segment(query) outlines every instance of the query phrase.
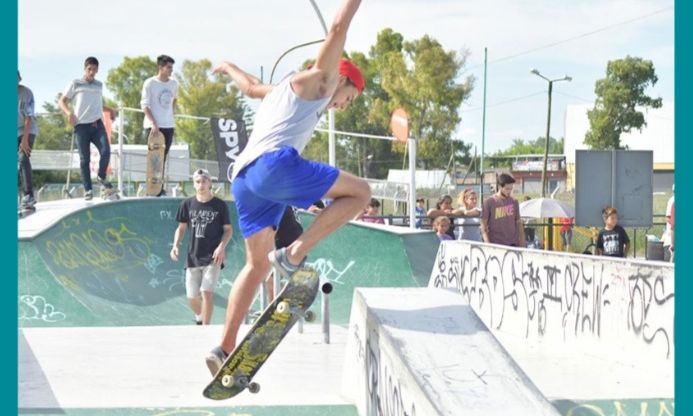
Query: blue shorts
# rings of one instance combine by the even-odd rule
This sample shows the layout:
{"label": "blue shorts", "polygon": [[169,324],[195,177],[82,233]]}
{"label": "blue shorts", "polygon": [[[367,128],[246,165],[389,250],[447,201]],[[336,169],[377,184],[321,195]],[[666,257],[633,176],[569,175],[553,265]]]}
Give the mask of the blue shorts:
{"label": "blue shorts", "polygon": [[287,205],[290,205],[305,209],[324,196],[337,180],[340,171],[336,168],[325,164],[303,159],[293,147],[282,147],[281,149],[264,154],[240,171],[232,183],[232,188],[239,219],[239,227],[243,237],[247,238],[267,227],[277,228]]}

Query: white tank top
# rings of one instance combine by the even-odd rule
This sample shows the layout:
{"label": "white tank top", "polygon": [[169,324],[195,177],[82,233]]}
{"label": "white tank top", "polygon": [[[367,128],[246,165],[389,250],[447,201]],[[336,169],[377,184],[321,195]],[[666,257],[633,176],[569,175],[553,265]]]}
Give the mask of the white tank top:
{"label": "white tank top", "polygon": [[239,155],[234,164],[232,181],[242,169],[264,154],[278,149],[283,146],[290,146],[296,149],[300,154],[310,139],[317,124],[331,97],[315,100],[306,100],[298,96],[291,87],[291,79],[294,73],[288,75],[265,96],[255,116],[253,131],[243,152]]}

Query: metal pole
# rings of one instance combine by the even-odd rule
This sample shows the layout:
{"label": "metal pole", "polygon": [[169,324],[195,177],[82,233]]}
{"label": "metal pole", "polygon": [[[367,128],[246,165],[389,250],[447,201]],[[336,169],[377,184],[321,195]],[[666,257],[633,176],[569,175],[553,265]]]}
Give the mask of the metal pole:
{"label": "metal pole", "polygon": [[416,162],[417,144],[415,138],[408,138],[409,150],[409,170],[410,178],[409,201],[409,227],[413,229],[416,228],[416,183],[415,179],[416,169]]}
{"label": "metal pole", "polygon": [[549,147],[550,133],[551,112],[552,90],[553,80],[550,80],[548,87],[548,108],[547,123],[545,144],[543,166],[541,184],[542,187],[541,192],[542,199],[546,194],[547,182],[547,167]]}
{"label": "metal pole", "polygon": [[485,140],[486,114],[486,102],[487,80],[487,49],[485,46],[484,51],[484,74],[483,91],[482,134],[480,165],[479,171],[480,170],[481,181],[480,191],[479,204],[483,205],[484,191],[484,162]]}
{"label": "metal pole", "polygon": [[117,104],[119,108],[118,127],[118,165],[117,186],[121,193],[125,195],[123,191],[123,174],[122,176],[123,168],[123,145],[124,135],[123,131],[124,121],[124,115],[122,107],[122,103]]}
{"label": "metal pole", "polygon": [[329,280],[321,278],[320,282],[321,298],[322,329],[323,337],[323,341],[326,345],[330,343],[330,330],[329,301],[329,295],[333,289],[333,287]]}
{"label": "metal pole", "polygon": [[616,169],[616,161],[617,163],[616,154],[616,150],[612,148],[611,175],[611,192],[610,205],[611,207],[615,207],[615,198],[616,178],[617,174]]}

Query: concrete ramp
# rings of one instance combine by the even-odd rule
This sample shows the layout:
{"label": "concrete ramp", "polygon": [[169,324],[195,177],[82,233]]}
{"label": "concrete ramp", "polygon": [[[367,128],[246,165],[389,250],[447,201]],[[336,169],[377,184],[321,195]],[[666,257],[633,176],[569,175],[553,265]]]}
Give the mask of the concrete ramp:
{"label": "concrete ramp", "polygon": [[[77,201],[39,204],[37,213],[19,222],[19,326],[36,327],[154,325],[178,325],[191,323],[192,316],[185,298],[183,261],[173,262],[169,255],[176,223],[175,215],[182,199],[175,198],[131,198],[113,202],[102,203]],[[320,244],[311,254],[308,263],[319,271],[324,279],[330,280],[335,288],[331,296],[331,319],[333,323],[347,324],[354,286],[414,287],[426,286],[438,244],[434,233],[386,226],[372,227],[350,222]],[[216,292],[213,323],[222,324],[228,293],[245,259],[244,243],[238,229],[235,205],[229,202],[234,237],[227,249],[226,266],[223,270]],[[313,221],[313,215],[305,214],[300,218],[306,227]],[[181,251],[187,251],[187,238]],[[259,301],[253,308],[259,309]]]}
{"label": "concrete ramp", "polygon": [[417,289],[357,289],[354,296],[345,357],[343,386],[344,394],[356,404],[360,415],[484,415],[555,415],[559,414],[525,375],[460,295],[448,290],[415,288]]}

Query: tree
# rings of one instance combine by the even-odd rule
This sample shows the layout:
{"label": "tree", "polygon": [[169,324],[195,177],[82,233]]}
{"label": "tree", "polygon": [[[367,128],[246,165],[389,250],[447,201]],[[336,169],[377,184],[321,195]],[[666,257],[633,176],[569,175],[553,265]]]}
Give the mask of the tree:
{"label": "tree", "polygon": [[37,125],[39,134],[33,148],[44,150],[68,150],[70,146],[72,134],[72,127],[68,125],[66,118],[63,113],[59,110],[57,103],[61,94],[57,94],[54,103],[44,102],[42,114],[37,117]]}
{"label": "tree", "polygon": [[[545,136],[541,136],[534,140],[535,141],[529,140],[525,141],[519,138],[513,139],[512,145],[508,148],[504,150],[497,151],[493,156],[533,155],[542,155],[543,157],[545,146]],[[549,154],[562,154],[564,151],[564,138],[558,140],[550,136],[549,143]]]}
{"label": "tree", "polygon": [[646,124],[643,113],[636,108],[641,107],[661,108],[662,104],[662,98],[652,98],[645,93],[646,88],[650,85],[654,86],[658,80],[652,61],[636,57],[625,56],[627,58],[610,61],[607,66],[606,77],[597,81],[595,87],[597,97],[594,108],[587,113],[590,123],[590,129],[585,135],[584,143],[593,149],[621,149],[620,137],[623,132],[628,133],[634,128],[641,131]]}
{"label": "tree", "polygon": [[[389,115],[396,107],[401,106],[407,110],[409,117],[410,135],[420,141],[417,155],[424,168],[446,167],[449,157],[450,141],[457,125],[461,121],[458,110],[463,101],[468,98],[472,91],[474,79],[470,76],[462,83],[457,82],[459,72],[466,62],[466,55],[459,56],[456,51],[445,51],[438,41],[426,35],[417,40],[399,42],[401,35],[395,33],[390,29],[385,29],[379,34],[376,46],[370,50],[376,61],[376,66],[382,77],[382,87],[389,97],[389,105],[381,105],[387,112],[389,122]],[[404,146],[395,146],[395,151],[403,152]],[[401,49],[397,49],[401,43]]]}
{"label": "tree", "polygon": [[[473,77],[468,77],[462,84],[456,81],[467,57],[452,51],[445,51],[437,41],[427,36],[408,42],[398,33],[388,28],[380,32],[368,55],[352,52],[350,57],[362,70],[366,83],[364,94],[345,110],[336,112],[335,126],[338,130],[351,131],[376,135],[390,135],[389,124],[392,111],[401,105],[409,113],[410,135],[419,140],[418,159],[425,168],[444,168],[449,165],[450,156],[453,151],[457,160],[469,160],[469,146],[456,142],[452,145],[454,131],[460,120],[458,110],[463,100],[469,97],[473,84]],[[390,168],[403,168],[405,145],[376,139],[338,139],[337,160],[339,166],[360,175],[383,177]],[[310,142],[304,153],[308,157],[319,156],[326,157],[326,138],[321,134],[319,139]]]}
{"label": "tree", "polygon": [[[158,69],[156,62],[146,56],[140,56],[136,57],[125,57],[122,63],[118,66],[109,70],[106,81],[107,88],[112,92],[116,102],[125,107],[140,109],[141,94],[143,85],[146,79],[157,74]],[[144,114],[140,112],[130,111],[121,111],[120,116],[124,117],[123,121],[124,125],[124,133],[128,142],[135,144],[146,144],[146,138],[143,133],[143,126]]]}
{"label": "tree", "polygon": [[[212,76],[212,62],[206,59],[198,61],[184,61],[180,72],[175,77],[179,84],[177,114],[207,117],[212,117],[216,116],[225,118],[244,119],[248,109],[237,88],[232,85],[227,89],[228,79],[220,76]],[[208,121],[203,120],[180,117],[176,120],[176,139],[190,144],[191,157],[197,159],[213,160],[217,158],[215,145],[212,136],[211,128]]]}

